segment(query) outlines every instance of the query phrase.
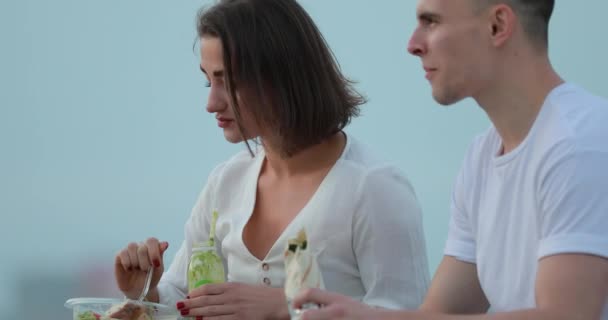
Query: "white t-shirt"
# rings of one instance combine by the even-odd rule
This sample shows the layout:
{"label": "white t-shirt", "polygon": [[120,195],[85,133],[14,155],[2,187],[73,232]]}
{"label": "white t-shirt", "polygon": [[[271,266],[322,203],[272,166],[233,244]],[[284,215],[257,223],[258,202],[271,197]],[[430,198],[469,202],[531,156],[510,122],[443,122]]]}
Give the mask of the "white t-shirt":
{"label": "white t-shirt", "polygon": [[253,159],[248,152],[241,152],[215,169],[209,179],[185,226],[185,238],[170,267],[160,280],[159,289],[162,303],[171,305],[186,294],[186,274],[192,243],[207,240],[212,209],[216,209],[219,215],[216,227],[217,243],[226,265],[228,281],[282,287],[285,280],[283,253],[289,238],[293,238],[302,227],[306,229],[310,251],[317,256],[326,290],[347,295],[371,305],[389,308],[417,308],[422,301],[429,284],[428,266],[422,224],[421,211],[412,186],[396,167],[373,159],[365,147],[349,136],[343,153],[324,179],[315,194],[280,236],[264,260],[260,261],[249,252],[242,239],[243,230],[252,213],[256,196],[257,182],[264,155],[261,147]]}
{"label": "white t-shirt", "polygon": [[[567,253],[582,253],[608,258],[608,101],[590,94],[576,86],[566,83],[555,88],[547,97],[528,135],[520,145],[507,154],[499,156],[502,145],[500,137],[493,127],[476,139],[469,149],[462,169],[456,182],[452,200],[450,225],[445,254],[476,264],[480,283],[493,311],[505,311],[535,307],[535,281],[539,259],[552,255]],[[606,304],[602,319],[608,320]]]}

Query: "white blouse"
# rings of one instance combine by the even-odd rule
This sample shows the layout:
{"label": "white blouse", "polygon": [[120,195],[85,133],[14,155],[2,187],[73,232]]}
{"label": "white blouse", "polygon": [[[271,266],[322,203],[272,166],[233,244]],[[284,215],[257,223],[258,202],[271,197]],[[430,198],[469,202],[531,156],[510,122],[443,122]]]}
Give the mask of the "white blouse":
{"label": "white blouse", "polygon": [[243,230],[253,211],[259,174],[264,158],[263,147],[252,158],[247,151],[241,152],[213,170],[185,226],[185,238],[172,263],[158,285],[161,303],[173,305],[187,294],[187,268],[193,243],[207,241],[210,228],[211,212],[215,209],[219,215],[216,226],[216,244],[227,269],[227,281],[282,287],[285,280],[283,253],[289,238],[293,238],[302,227],[307,231],[309,249],[317,256],[326,290],[346,295],[370,305],[394,309],[415,309],[421,304],[429,284],[429,277],[421,213],[413,188],[405,177],[396,167],[374,159],[363,145],[349,136],[344,151],[309,201],[282,233],[262,261],[252,255],[242,240]]}

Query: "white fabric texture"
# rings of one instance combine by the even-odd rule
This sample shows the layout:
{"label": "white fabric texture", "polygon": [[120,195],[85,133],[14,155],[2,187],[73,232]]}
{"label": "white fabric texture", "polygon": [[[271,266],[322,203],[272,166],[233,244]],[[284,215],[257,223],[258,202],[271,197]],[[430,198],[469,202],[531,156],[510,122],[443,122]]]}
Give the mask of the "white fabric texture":
{"label": "white fabric texture", "polygon": [[[454,189],[451,208],[451,218],[445,254],[476,265],[480,282],[493,311],[505,311],[535,307],[534,285],[540,258],[563,253],[577,253],[608,257],[608,102],[587,92],[572,84],[564,83],[549,93],[529,133],[522,143],[509,153],[499,156],[503,144],[494,126],[476,139],[469,149]],[[605,305],[602,320],[608,320],[608,310]]]}
{"label": "white fabric texture", "polygon": [[262,261],[253,256],[242,241],[243,230],[253,210],[259,173],[265,155],[261,147],[253,158],[245,150],[217,167],[212,173],[185,226],[185,238],[170,267],[163,276],[159,285],[161,303],[171,305],[186,295],[186,272],[192,243],[205,240],[208,236],[211,211],[215,208],[219,213],[216,232],[216,244],[227,266],[227,281],[283,287],[285,279],[283,252],[288,239],[293,237],[304,227],[308,235],[310,251],[317,256],[326,290],[347,295],[371,305],[388,308],[415,309],[422,301],[429,284],[428,267],[420,208],[413,189],[406,177],[395,166],[374,159],[366,147],[349,135],[344,151],[307,204],[287,227]]}

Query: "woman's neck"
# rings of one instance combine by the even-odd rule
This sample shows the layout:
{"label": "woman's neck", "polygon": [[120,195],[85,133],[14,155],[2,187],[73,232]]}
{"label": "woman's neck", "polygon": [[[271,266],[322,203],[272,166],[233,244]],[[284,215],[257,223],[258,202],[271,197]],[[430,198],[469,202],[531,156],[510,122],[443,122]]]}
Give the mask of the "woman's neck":
{"label": "woman's neck", "polygon": [[265,154],[266,156],[264,169],[265,173],[280,178],[286,178],[306,174],[320,170],[326,169],[333,166],[340,157],[346,145],[346,135],[341,131],[321,142],[299,151],[292,156],[286,157],[279,151],[268,145],[264,145]]}

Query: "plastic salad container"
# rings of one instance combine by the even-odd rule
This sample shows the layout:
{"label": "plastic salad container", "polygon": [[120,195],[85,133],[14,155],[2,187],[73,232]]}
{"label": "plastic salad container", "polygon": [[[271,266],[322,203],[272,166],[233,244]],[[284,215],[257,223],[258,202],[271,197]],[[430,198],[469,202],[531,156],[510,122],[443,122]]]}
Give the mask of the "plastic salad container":
{"label": "plastic salad container", "polygon": [[[64,306],[73,310],[73,320],[100,320],[121,319],[119,318],[110,318],[108,312],[112,308],[125,303],[125,300],[104,298],[74,298],[66,301]],[[168,306],[149,302],[145,302],[139,303],[131,300],[135,304],[141,304],[147,316],[142,316],[130,319],[145,320],[149,319],[156,320],[176,320],[181,319],[176,309]],[[126,320],[130,318],[122,318]]]}

